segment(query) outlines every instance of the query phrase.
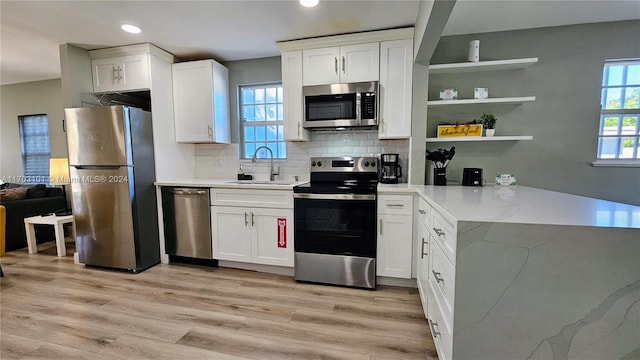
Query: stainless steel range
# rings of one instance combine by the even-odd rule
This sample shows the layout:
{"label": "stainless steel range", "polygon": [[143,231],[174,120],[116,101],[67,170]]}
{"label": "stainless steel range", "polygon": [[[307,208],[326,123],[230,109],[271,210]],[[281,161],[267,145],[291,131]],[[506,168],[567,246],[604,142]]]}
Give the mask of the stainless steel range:
{"label": "stainless steel range", "polygon": [[378,157],[323,157],[310,159],[310,183],[294,187],[295,249],[295,280],[367,288],[376,288],[376,201],[378,170]]}

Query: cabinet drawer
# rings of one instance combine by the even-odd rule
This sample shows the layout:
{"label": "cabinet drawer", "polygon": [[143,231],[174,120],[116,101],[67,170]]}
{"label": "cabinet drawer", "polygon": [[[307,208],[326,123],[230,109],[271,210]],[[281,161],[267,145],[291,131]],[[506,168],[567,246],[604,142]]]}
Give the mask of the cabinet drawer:
{"label": "cabinet drawer", "polygon": [[429,266],[429,282],[440,305],[444,320],[451,329],[452,325],[454,307],[455,285],[455,269],[445,256],[438,244],[433,244],[430,248],[431,256]]}
{"label": "cabinet drawer", "polygon": [[412,215],[413,195],[378,195],[378,214],[401,215]]}
{"label": "cabinet drawer", "polygon": [[244,189],[235,189],[211,188],[211,205],[220,206],[236,206],[247,207],[270,208],[282,208],[293,209],[293,192],[290,190],[266,190]]}
{"label": "cabinet drawer", "polygon": [[420,197],[417,198],[418,203],[416,215],[416,217],[420,219],[420,220],[424,226],[429,227],[430,221],[431,212],[431,208],[427,201]]}
{"label": "cabinet drawer", "polygon": [[454,223],[452,223],[436,210],[432,208],[431,215],[431,223],[429,228],[435,240],[441,247],[444,253],[451,262],[451,263],[455,264],[456,258],[456,227]]}
{"label": "cabinet drawer", "polygon": [[428,320],[430,328],[439,359],[444,360],[452,359],[452,346],[453,339],[452,332],[452,328],[444,319],[442,309],[433,289],[428,290],[428,301],[429,305],[428,312]]}

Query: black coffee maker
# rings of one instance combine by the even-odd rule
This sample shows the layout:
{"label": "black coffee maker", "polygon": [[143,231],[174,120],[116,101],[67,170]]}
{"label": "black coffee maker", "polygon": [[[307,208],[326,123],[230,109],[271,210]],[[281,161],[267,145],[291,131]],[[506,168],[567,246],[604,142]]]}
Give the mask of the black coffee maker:
{"label": "black coffee maker", "polygon": [[379,181],[382,183],[393,184],[397,184],[399,181],[399,179],[402,175],[402,170],[399,164],[399,154],[381,154],[380,167],[380,174]]}

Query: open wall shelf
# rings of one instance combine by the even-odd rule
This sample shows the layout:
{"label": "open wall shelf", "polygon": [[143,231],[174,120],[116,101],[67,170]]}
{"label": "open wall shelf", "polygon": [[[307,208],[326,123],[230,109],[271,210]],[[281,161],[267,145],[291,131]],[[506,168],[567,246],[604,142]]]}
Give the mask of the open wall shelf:
{"label": "open wall shelf", "polygon": [[507,70],[523,68],[530,65],[538,62],[538,57],[533,58],[528,58],[514,59],[490,61],[471,62],[461,63],[454,63],[430,65],[429,70],[430,75],[440,74],[470,72]]}
{"label": "open wall shelf", "polygon": [[441,106],[473,105],[482,104],[519,104],[527,102],[532,102],[536,100],[536,96],[526,96],[524,97],[493,98],[483,99],[469,99],[447,100],[433,100],[427,101],[427,105],[432,107]]}
{"label": "open wall shelf", "polygon": [[461,137],[439,138],[426,138],[427,143],[453,142],[471,142],[494,141],[514,141],[529,140],[533,140],[533,136],[496,136],[488,137],[485,136],[481,137]]}

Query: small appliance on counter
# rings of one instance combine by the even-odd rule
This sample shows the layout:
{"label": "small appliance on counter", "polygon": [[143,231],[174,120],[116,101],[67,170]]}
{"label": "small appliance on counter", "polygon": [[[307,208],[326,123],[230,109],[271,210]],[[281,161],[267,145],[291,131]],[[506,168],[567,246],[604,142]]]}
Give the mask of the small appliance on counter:
{"label": "small appliance on counter", "polygon": [[462,186],[483,186],[483,169],[479,168],[464,168],[463,171]]}
{"label": "small appliance on counter", "polygon": [[380,176],[379,180],[381,183],[392,184],[396,184],[399,182],[399,178],[402,177],[402,169],[399,163],[399,154],[390,154],[381,154],[380,167]]}

